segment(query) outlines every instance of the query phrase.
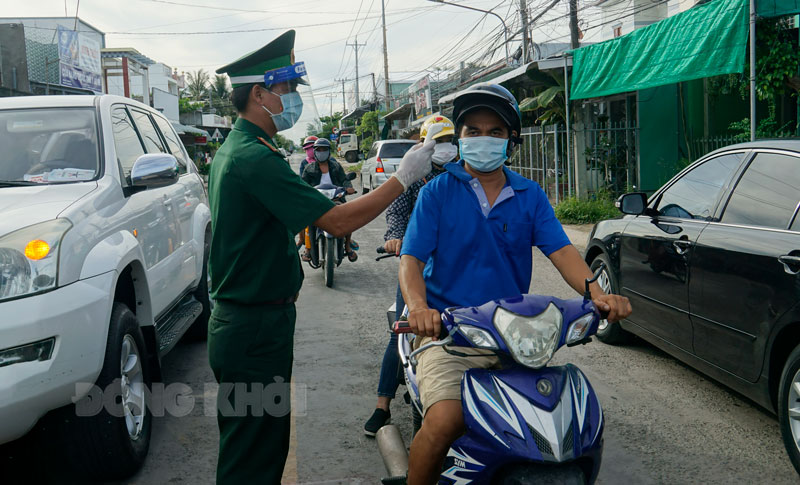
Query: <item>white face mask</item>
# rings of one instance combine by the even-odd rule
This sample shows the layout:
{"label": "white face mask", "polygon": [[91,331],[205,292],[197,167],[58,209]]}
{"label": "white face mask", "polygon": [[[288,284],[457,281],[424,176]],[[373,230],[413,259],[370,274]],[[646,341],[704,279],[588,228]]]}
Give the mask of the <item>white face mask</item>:
{"label": "white face mask", "polygon": [[434,153],[432,157],[432,162],[439,166],[443,165],[448,162],[452,161],[458,154],[458,150],[456,146],[451,143],[437,143],[434,148]]}

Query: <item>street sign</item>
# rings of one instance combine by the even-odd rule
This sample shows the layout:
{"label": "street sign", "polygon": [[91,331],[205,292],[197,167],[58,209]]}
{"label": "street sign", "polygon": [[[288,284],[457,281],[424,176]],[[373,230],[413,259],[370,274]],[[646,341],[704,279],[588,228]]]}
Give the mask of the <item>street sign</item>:
{"label": "street sign", "polygon": [[332,133],[335,135],[337,135],[339,131],[339,129],[335,127],[332,129]]}
{"label": "street sign", "polygon": [[223,137],[219,130],[220,129],[215,129],[215,130],[210,139],[215,142],[223,139]]}
{"label": "street sign", "polygon": [[332,141],[336,141],[338,139],[338,135],[335,133],[334,133],[330,135],[330,140]]}

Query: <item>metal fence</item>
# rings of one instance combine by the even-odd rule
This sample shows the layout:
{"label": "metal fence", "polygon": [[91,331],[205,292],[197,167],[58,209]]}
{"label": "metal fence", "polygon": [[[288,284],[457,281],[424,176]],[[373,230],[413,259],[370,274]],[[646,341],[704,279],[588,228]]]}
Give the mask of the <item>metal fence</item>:
{"label": "metal fence", "polygon": [[525,177],[535,181],[543,188],[552,202],[557,204],[561,200],[574,194],[573,172],[569,168],[566,148],[567,142],[567,133],[564,125],[550,125],[522,129],[523,145],[513,155],[511,159],[511,168]]}
{"label": "metal fence", "polygon": [[689,157],[690,161],[694,161],[715,150],[733,144],[741,142],[733,136],[717,136],[715,137],[695,138],[697,139],[690,140],[690,152]]}
{"label": "metal fence", "polygon": [[629,191],[638,184],[638,148],[639,144],[638,133],[638,127],[630,123],[623,122],[617,123],[606,122],[589,125],[580,133],[584,138],[587,175],[587,193],[594,194],[601,192],[606,192],[616,196]]}
{"label": "metal fence", "polygon": [[637,164],[638,127],[624,123],[597,123],[572,132],[571,149],[574,155],[567,157],[567,133],[564,125],[553,125],[523,128],[522,133],[524,144],[511,158],[511,168],[522,175],[539,183],[552,202],[556,204],[563,199],[577,194],[575,175],[575,156],[579,157],[579,166],[586,166],[586,192],[591,196],[601,191],[611,192],[615,195],[623,193],[630,187],[635,186],[638,180]]}

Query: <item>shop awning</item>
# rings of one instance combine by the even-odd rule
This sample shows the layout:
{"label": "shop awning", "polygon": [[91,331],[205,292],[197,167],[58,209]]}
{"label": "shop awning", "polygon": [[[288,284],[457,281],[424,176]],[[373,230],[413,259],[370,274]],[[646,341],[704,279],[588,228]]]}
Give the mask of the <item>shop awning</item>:
{"label": "shop awning", "polygon": [[413,112],[415,107],[414,103],[407,103],[389,113],[382,118],[384,120],[395,121],[406,120],[410,117]]}
{"label": "shop awning", "polygon": [[581,99],[605,96],[724,74],[744,72],[744,68],[748,38],[748,3],[743,0],[714,0],[613,40],[573,50],[574,62],[570,99]]}
{"label": "shop awning", "polygon": [[786,15],[791,15],[800,13],[800,0],[756,0],[756,7],[758,15],[764,17],[774,17]]}
{"label": "shop awning", "polygon": [[206,131],[192,126],[184,125],[180,123],[176,122],[171,122],[171,123],[179,135],[193,135],[209,137],[209,133]]}

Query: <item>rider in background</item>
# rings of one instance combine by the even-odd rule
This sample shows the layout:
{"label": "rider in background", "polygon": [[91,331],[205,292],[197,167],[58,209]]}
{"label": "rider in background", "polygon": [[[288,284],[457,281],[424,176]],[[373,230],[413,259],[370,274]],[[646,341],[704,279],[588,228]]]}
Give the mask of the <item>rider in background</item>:
{"label": "rider in background", "polygon": [[301,162],[299,170],[299,175],[302,177],[305,169],[307,165],[315,161],[314,156],[314,144],[319,138],[313,135],[306,138],[303,143],[302,147],[305,152],[305,158]]}
{"label": "rider in background", "polygon": [[[320,138],[314,142],[314,162],[307,165],[303,172],[302,179],[307,183],[313,187],[320,185],[327,184],[346,188],[346,194],[352,194],[356,193],[351,183],[347,178],[344,170],[340,164],[331,156],[331,146],[330,141],[324,138]],[[358,245],[352,239],[352,235],[348,234],[345,239],[345,248],[349,261],[353,262],[358,259],[357,253]],[[310,256],[307,251],[301,258],[305,261],[310,261]]]}
{"label": "rider in background", "polygon": [[[450,119],[439,115],[427,118],[420,128],[420,137],[423,142],[427,138],[428,130],[433,124],[443,124],[442,131],[432,136],[436,142],[431,171],[428,175],[411,186],[390,205],[386,212],[387,230],[384,236],[385,242],[384,248],[388,254],[400,254],[402,242],[414,205],[421,188],[435,177],[444,172],[444,164],[458,160],[458,149],[452,142],[455,134],[454,125]],[[390,402],[394,398],[399,382],[399,356],[397,350],[397,335],[390,332],[390,338],[384,354],[378,385],[378,399],[375,411],[364,426],[365,435],[374,437],[380,427],[390,422]],[[396,314],[399,319],[405,304],[398,284],[396,300]]]}

